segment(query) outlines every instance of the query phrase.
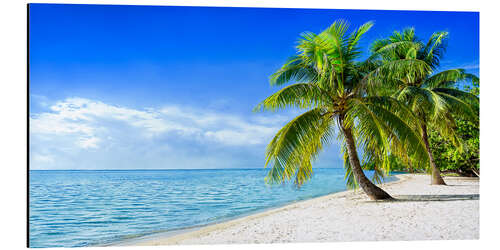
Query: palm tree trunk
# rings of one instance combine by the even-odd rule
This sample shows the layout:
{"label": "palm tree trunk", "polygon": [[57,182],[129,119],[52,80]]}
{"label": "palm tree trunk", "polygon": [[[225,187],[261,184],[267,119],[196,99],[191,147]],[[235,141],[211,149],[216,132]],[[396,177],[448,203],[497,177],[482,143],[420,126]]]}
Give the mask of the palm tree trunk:
{"label": "palm tree trunk", "polygon": [[415,172],[413,167],[411,163],[409,161],[408,166],[409,173],[414,173]]}
{"label": "palm tree trunk", "polygon": [[365,175],[360,164],[351,128],[346,128],[342,125],[341,127],[343,131],[346,141],[348,152],[349,160],[353,174],[362,189],[368,195],[371,200],[381,200],[394,199],[390,195],[380,188],[371,182]]}
{"label": "palm tree trunk", "polygon": [[431,175],[431,185],[446,185],[443,178],[441,177],[441,173],[439,169],[436,165],[430,148],[428,139],[427,128],[425,124],[424,123],[421,127],[423,140],[429,157],[430,164],[432,172]]}
{"label": "palm tree trunk", "polygon": [[410,159],[409,160],[408,156],[406,156],[407,158],[408,165],[407,169],[409,173],[414,173],[414,169]]}

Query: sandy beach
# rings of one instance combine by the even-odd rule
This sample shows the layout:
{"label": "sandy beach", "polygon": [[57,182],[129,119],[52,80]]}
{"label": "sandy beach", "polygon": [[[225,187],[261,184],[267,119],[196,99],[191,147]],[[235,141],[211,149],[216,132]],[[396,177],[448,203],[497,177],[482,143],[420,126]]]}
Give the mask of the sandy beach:
{"label": "sandy beach", "polygon": [[426,175],[405,174],[398,176],[399,180],[381,186],[398,200],[383,202],[370,201],[361,191],[346,191],[296,203],[223,223],[207,226],[197,230],[172,236],[161,236],[135,241],[133,245],[207,244],[317,242],[354,241],[407,240],[442,240],[479,239],[479,180],[475,178],[446,177],[447,186],[429,186],[430,177]]}

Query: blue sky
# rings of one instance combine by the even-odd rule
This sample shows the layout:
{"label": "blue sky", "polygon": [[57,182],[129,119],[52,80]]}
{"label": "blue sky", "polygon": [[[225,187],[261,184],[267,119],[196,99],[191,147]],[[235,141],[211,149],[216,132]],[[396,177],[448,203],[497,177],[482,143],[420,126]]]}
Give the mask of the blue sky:
{"label": "blue sky", "polygon": [[[393,30],[414,27],[418,36],[426,40],[433,32],[444,30],[450,33],[448,50],[442,62],[442,69],[461,67],[474,74],[479,74],[479,14],[471,12],[432,12],[242,8],[222,8],[139,6],[74,5],[30,4],[30,169],[136,169],[161,168],[263,168],[265,146],[279,128],[298,112],[292,111],[273,113],[252,113],[252,108],[260,101],[278,89],[269,87],[268,77],[292,54],[299,34],[305,31],[319,32],[337,19],[347,19],[353,28],[371,20],[376,23],[361,43],[367,55],[369,44],[376,39],[388,36]],[[316,163],[316,167],[341,167],[339,146],[331,145]]]}

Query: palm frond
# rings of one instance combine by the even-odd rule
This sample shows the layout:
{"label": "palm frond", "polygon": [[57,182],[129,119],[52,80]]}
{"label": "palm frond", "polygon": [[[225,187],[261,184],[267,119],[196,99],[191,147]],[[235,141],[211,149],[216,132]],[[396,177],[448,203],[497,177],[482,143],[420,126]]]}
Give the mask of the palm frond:
{"label": "palm frond", "polygon": [[424,61],[416,59],[401,59],[392,61],[386,63],[371,72],[365,76],[363,80],[369,85],[383,84],[396,83],[394,84],[403,83],[412,83],[424,78],[431,73],[431,69]]}
{"label": "palm frond", "polygon": [[278,109],[283,109],[289,107],[294,107],[304,109],[306,109],[324,105],[329,103],[330,99],[327,93],[316,85],[305,83],[298,83],[296,84],[290,85],[282,89],[274,94],[270,96],[260,103],[254,108],[254,111],[264,110],[268,110],[275,111]]}
{"label": "palm frond", "polygon": [[266,152],[266,166],[272,162],[272,166],[266,178],[267,183],[281,183],[294,178],[296,185],[300,186],[305,181],[311,176],[311,162],[317,155],[322,148],[324,143],[328,142],[330,137],[332,136],[332,132],[329,128],[331,119],[328,119],[328,115],[321,109],[317,108],[306,112],[292,120],[281,129],[278,132],[268,145]]}
{"label": "palm frond", "polygon": [[317,78],[317,73],[315,69],[309,66],[305,63],[301,57],[296,56],[289,59],[281,68],[271,75],[270,80],[271,86],[279,86],[288,83],[292,81],[299,82],[314,82]]}
{"label": "palm frond", "polygon": [[454,89],[438,88],[440,89],[433,89],[433,92],[435,92],[447,102],[451,109],[450,113],[473,122],[478,122],[479,118],[478,110],[474,108],[475,105],[479,105],[479,101],[477,97],[469,93]]}
{"label": "palm frond", "polygon": [[437,68],[440,64],[440,58],[444,55],[447,45],[448,32],[436,32],[432,34],[426,45],[422,51],[421,59],[426,61],[433,69]]}
{"label": "palm frond", "polygon": [[466,73],[464,69],[449,69],[451,70],[446,70],[433,75],[426,79],[424,83],[424,86],[432,88],[438,88],[442,87],[446,88],[450,87],[454,85],[458,82],[465,81],[470,81],[473,83],[479,83],[479,79],[476,75]]}
{"label": "palm frond", "polygon": [[[409,152],[411,153],[413,157],[423,162],[428,160],[424,144],[416,128],[418,123],[414,121],[417,119],[412,116],[410,112],[397,102],[387,97],[371,97],[373,98],[353,99],[353,105],[348,115],[349,119],[355,119],[358,121],[356,125],[357,136],[360,141],[360,145],[366,152],[376,154],[387,162],[390,153],[396,154],[403,156]],[[383,169],[388,172],[391,169]]]}
{"label": "palm frond", "polygon": [[348,42],[348,50],[354,50],[362,36],[372,28],[375,22],[369,21],[360,26],[357,30],[352,32],[349,37]]}
{"label": "palm frond", "polygon": [[382,56],[381,57],[386,60],[405,59],[416,59],[416,51],[420,50],[422,45],[420,43],[412,41],[400,41],[396,42],[391,42],[384,45],[380,44],[374,46],[378,48],[371,53],[374,55]]}

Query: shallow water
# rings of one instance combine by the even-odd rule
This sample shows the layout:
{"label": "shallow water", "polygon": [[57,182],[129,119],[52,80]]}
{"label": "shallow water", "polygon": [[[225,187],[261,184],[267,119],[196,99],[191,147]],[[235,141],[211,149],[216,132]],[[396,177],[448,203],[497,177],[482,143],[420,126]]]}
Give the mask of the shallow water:
{"label": "shallow water", "polygon": [[[311,198],[345,190],[344,169],[332,168],[330,169],[316,169],[313,178],[298,190],[289,184],[270,187],[264,183],[266,169],[170,170],[117,170],[77,171],[73,170],[55,171],[30,171],[30,204],[29,231],[30,247],[75,247],[105,244],[154,233],[207,224],[300,200]],[[394,180],[394,177],[388,177],[386,181]],[[371,176],[371,172],[367,171],[367,175]]]}

